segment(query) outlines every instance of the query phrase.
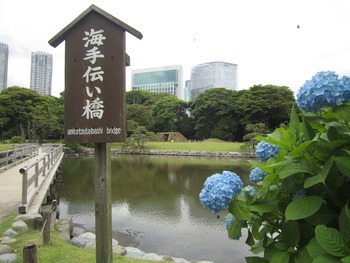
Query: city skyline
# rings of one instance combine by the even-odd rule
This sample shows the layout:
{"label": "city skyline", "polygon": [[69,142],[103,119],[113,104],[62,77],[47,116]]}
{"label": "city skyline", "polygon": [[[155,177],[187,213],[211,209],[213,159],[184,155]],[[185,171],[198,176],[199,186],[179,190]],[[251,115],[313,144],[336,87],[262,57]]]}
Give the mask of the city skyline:
{"label": "city skyline", "polygon": [[[190,1],[179,0],[176,5],[169,5],[166,1],[156,0],[145,1],[135,0],[117,2],[102,0],[96,0],[94,4],[141,32],[144,36],[142,40],[126,36],[126,51],[131,59],[131,64],[126,70],[126,89],[130,90],[131,70],[162,65],[183,65],[185,79],[189,79],[190,70],[195,65],[210,61],[227,61],[239,64],[238,90],[247,89],[254,85],[273,85],[288,86],[295,92],[307,81],[319,71],[335,71],[339,76],[350,75],[350,36],[346,34],[350,20],[350,2],[346,0],[328,1],[330,0],[290,1],[268,0],[264,1],[256,0],[249,1],[223,0],[216,2],[205,0],[200,1],[196,0]],[[48,40],[72,21],[91,5],[90,1],[85,0],[70,2],[65,0],[49,4],[45,0],[21,1],[21,9],[16,2],[0,0],[2,9],[0,20],[0,41],[8,44],[10,48],[9,61],[8,86],[19,86],[28,87],[29,80],[30,56],[31,51],[40,50],[53,54],[54,59],[52,88],[54,97],[64,90],[64,45],[54,48],[48,44]],[[169,17],[170,12],[178,17]],[[20,21],[12,18],[20,16]]]}

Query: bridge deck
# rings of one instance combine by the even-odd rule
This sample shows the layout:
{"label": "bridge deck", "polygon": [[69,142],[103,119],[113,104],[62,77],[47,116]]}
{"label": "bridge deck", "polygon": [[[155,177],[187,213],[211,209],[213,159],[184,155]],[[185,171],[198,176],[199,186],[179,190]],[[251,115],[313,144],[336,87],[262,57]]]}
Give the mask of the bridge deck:
{"label": "bridge deck", "polygon": [[[41,148],[39,148],[39,153],[35,156],[4,171],[0,173],[0,222],[1,218],[7,215],[18,213],[18,208],[22,202],[22,175],[19,171],[19,169],[25,166],[29,166],[47,154],[43,152]],[[52,173],[50,175],[45,181],[36,197],[33,202],[27,213],[38,212],[42,201],[46,194],[56,170],[60,163],[60,161],[56,163]]]}

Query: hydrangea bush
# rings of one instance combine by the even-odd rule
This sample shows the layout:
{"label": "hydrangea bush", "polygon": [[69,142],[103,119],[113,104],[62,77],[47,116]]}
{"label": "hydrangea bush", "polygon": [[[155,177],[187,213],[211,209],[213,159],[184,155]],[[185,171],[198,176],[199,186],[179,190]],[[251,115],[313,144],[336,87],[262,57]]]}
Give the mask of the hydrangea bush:
{"label": "hydrangea bush", "polygon": [[[243,227],[248,234],[246,242],[257,256],[247,257],[245,262],[252,263],[269,262],[273,263],[288,262],[293,263],[350,262],[350,154],[350,108],[348,86],[350,82],[348,77],[344,77],[339,81],[332,72],[320,72],[302,87],[297,100],[298,105],[305,110],[314,112],[304,112],[299,116],[292,110],[288,128],[279,128],[266,137],[257,137],[256,139],[278,147],[279,152],[260,161],[249,161],[254,168],[251,174],[252,186],[248,190],[236,191],[228,205],[229,216],[226,221],[229,237],[238,238]],[[320,97],[320,93],[324,93],[325,98]],[[264,176],[257,176],[263,172]],[[247,194],[255,190],[254,194]]]}

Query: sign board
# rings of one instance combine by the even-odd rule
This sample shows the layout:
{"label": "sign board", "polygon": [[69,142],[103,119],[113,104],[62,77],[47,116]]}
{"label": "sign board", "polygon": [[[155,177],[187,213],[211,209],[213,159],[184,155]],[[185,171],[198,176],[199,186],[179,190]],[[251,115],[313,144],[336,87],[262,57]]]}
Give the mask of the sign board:
{"label": "sign board", "polygon": [[65,39],[65,118],[64,137],[66,143],[93,143],[124,142],[126,134],[125,99],[125,67],[126,63],[125,44],[125,30],[141,39],[142,34],[119,20],[93,5],[88,9],[57,35],[48,42],[55,47]]}

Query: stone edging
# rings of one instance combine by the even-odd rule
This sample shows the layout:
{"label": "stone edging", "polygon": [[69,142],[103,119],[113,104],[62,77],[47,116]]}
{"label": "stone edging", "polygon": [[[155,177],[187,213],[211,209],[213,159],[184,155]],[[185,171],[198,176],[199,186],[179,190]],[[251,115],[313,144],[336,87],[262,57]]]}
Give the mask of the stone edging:
{"label": "stone edging", "polygon": [[[122,154],[129,155],[153,155],[160,156],[158,155],[165,156],[187,156],[214,157],[237,158],[256,158],[255,154],[251,152],[229,152],[195,151],[190,151],[168,150],[142,150],[132,149],[134,150],[128,149],[111,149],[111,156],[124,155]],[[64,151],[66,156],[89,156],[94,154],[94,149],[65,149]]]}
{"label": "stone edging", "polygon": [[[4,236],[0,238],[0,262],[17,262],[17,252],[11,248],[10,244],[16,241],[15,237],[20,233],[24,234],[28,232],[28,228],[27,224],[31,225],[32,228],[37,229],[42,227],[43,223],[43,219],[41,215],[37,213],[33,214],[26,214],[17,216],[11,228],[0,234],[1,237],[2,233]],[[73,223],[72,219],[61,219],[57,221],[57,228],[63,238],[75,246],[82,248],[96,249],[96,238],[94,233],[88,232],[81,228],[77,227],[73,227]],[[187,261],[186,259],[173,257],[166,255],[160,255],[153,253],[147,253],[137,248],[131,247],[124,247],[119,245],[117,240],[112,239],[112,249],[114,254],[118,254],[127,257],[150,260],[157,261],[171,261],[177,263],[215,263],[211,261]]]}

